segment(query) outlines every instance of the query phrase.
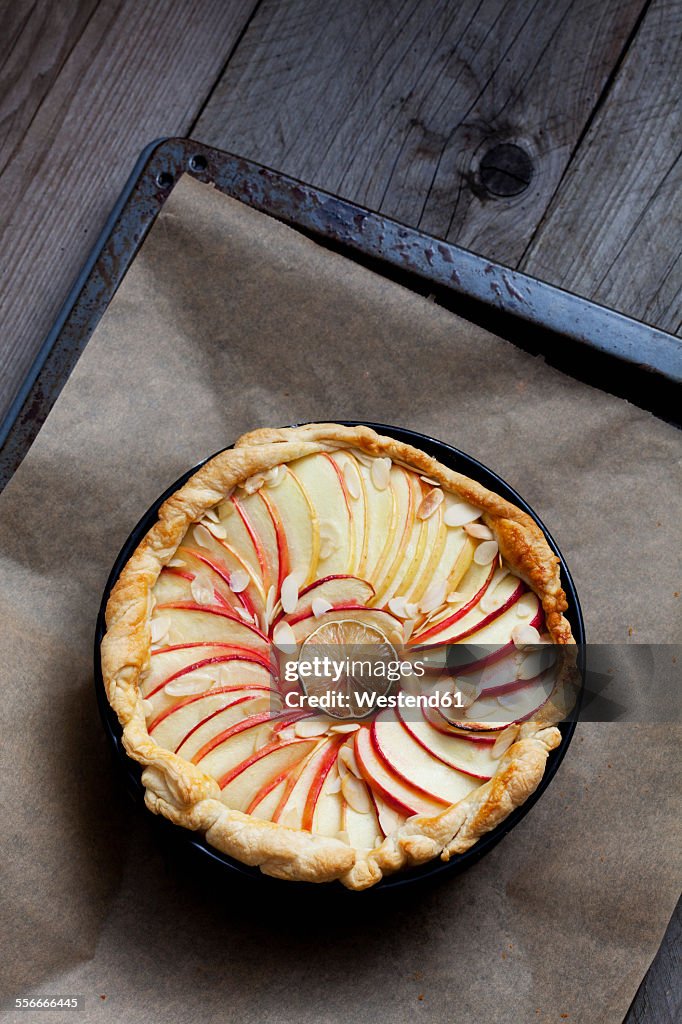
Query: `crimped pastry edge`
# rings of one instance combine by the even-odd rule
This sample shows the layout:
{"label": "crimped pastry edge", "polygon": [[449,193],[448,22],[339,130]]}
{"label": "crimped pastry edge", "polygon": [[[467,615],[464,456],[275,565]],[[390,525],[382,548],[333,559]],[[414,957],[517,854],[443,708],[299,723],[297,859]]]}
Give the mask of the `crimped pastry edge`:
{"label": "crimped pastry edge", "polygon": [[[323,883],[337,878],[350,889],[365,889],[400,868],[421,864],[439,855],[444,860],[467,849],[533,794],[543,776],[548,753],[562,741],[554,722],[563,718],[568,706],[560,684],[539,719],[520,726],[518,735],[501,760],[495,775],[459,802],[433,817],[414,815],[373,851],[359,851],[339,840],[261,820],[222,804],[218,782],[190,762],[156,744],[147,731],[139,680],[149,663],[151,591],[161,570],[172,557],[187,529],[237,484],[276,465],[335,447],[357,448],[371,455],[388,457],[437,481],[447,490],[483,510],[483,521],[490,527],[508,564],[535,591],[542,603],[550,636],[559,645],[574,645],[570,625],[563,614],[568,605],[560,582],[559,563],[538,526],[526,513],[477,482],[451,470],[422,451],[362,426],[348,427],[330,422],[291,428],[261,429],[242,435],[233,448],[214,456],[160,507],[158,519],[124,567],[110,595],[106,610],[107,631],[101,646],[102,670],[107,696],[123,727],[123,744],[129,756],[145,766],[142,777],[148,808],[189,829],[201,831],[215,848],[276,878]],[[568,680],[576,659],[568,658],[563,669]]]}

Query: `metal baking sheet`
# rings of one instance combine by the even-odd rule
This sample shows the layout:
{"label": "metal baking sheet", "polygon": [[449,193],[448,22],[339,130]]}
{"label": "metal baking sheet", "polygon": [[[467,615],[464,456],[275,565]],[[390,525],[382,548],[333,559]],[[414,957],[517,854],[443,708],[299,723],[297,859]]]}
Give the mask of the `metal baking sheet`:
{"label": "metal baking sheet", "polygon": [[457,247],[255,163],[187,139],[172,138],[154,142],[143,151],[94,248],[66,300],[0,430],[0,490],[24,456],[178,178],[185,172],[313,237],[317,241],[404,284],[532,353],[540,353],[554,366],[597,387],[618,394],[672,422],[681,422],[679,385],[682,380],[682,341],[674,336]]}

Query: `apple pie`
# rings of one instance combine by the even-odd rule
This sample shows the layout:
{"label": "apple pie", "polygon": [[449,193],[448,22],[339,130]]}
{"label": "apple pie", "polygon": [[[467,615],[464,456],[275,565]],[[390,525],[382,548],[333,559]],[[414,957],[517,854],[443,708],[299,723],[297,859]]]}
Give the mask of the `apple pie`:
{"label": "apple pie", "polygon": [[[101,653],[106,694],[122,725],[125,750],[142,765],[146,804],[152,811],[201,834],[218,850],[277,878],[322,882],[338,879],[350,889],[365,889],[395,871],[464,852],[528,798],[543,777],[548,754],[562,739],[557,725],[569,707],[566,669],[558,655],[575,651],[557,559],[537,524],[515,505],[417,449],[363,426],[313,424],[295,428],[255,430],[205,464],[161,506],[157,520],[122,570],[108,601]],[[323,664],[326,650],[346,659],[331,683],[322,671],[304,676],[303,667]]]}

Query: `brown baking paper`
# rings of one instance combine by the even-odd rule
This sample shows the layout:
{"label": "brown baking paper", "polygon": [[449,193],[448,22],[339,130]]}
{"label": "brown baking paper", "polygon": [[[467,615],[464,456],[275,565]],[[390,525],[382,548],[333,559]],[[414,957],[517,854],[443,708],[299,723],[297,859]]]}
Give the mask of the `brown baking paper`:
{"label": "brown baking paper", "polygon": [[583,724],[555,780],[523,822],[480,862],[460,876],[378,897],[353,893],[340,910],[296,913],[241,886],[222,898],[165,856],[146,812],[132,808],[113,773],[93,694],[91,652],[96,613],[109,568],[135,521],[180,473],[250,428],[315,419],[356,418],[404,425],[440,437],[490,465],[522,493],[548,524],[571,564],[592,641],[665,643],[680,635],[675,560],[679,549],[679,435],[644,411],[569,379],[524,352],[187,177],[171,196],[25,461],[0,499],[2,669],[3,996],[80,994],[86,1003],[82,1020],[298,1022],[430,1020],[468,1022],[620,1022],[661,940],[678,893],[680,877],[679,800],[672,777],[678,757],[679,727]]}

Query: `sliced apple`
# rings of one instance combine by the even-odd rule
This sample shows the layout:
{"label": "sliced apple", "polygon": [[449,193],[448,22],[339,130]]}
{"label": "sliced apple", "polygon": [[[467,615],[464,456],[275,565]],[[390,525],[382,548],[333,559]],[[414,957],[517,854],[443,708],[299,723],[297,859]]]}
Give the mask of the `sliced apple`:
{"label": "sliced apple", "polygon": [[174,603],[156,605],[155,616],[169,619],[169,625],[167,634],[169,645],[203,641],[229,643],[265,654],[269,654],[269,642],[267,636],[254,626],[236,617],[232,611],[215,607],[203,606],[189,602],[172,602]]}
{"label": "sliced apple", "polygon": [[196,763],[222,741],[219,737],[224,736],[227,740],[227,734],[233,727],[248,724],[252,717],[262,715],[264,720],[272,717],[268,698],[260,694],[241,696],[224,707],[205,712],[186,732],[178,734],[174,751],[188,760],[193,760],[198,755]]}
{"label": "sliced apple", "polygon": [[219,557],[213,553],[209,553],[206,549],[181,546],[176,553],[177,557],[183,562],[190,573],[199,574],[213,583],[216,591],[224,601],[236,608],[241,618],[244,613],[254,619],[258,613],[251,596],[252,586],[237,593],[233,592],[230,586],[230,576],[236,565],[233,559],[233,570],[231,570],[226,558]]}
{"label": "sliced apple", "polygon": [[407,817],[417,814],[433,816],[439,813],[448,805],[447,801],[419,790],[396,774],[379,755],[372,742],[370,729],[363,727],[355,733],[354,747],[356,760],[361,774],[373,792],[401,814]]}
{"label": "sliced apple", "polygon": [[187,757],[195,764],[200,765],[203,770],[218,780],[262,746],[266,744],[271,732],[271,715],[266,711],[234,722],[229,726],[207,739],[198,749],[194,750],[197,734],[192,736],[187,747],[180,750],[181,755]]}
{"label": "sliced apple", "polygon": [[312,831],[327,836],[337,836],[343,827],[343,799],[340,793],[340,779],[336,767],[332,766],[326,776],[322,785],[315,807],[312,826]]}
{"label": "sliced apple", "polygon": [[364,607],[368,605],[374,596],[374,589],[370,583],[357,577],[348,575],[335,575],[325,577],[312,583],[300,592],[297,607],[287,615],[280,614],[276,621],[283,618],[291,624],[313,615],[313,602],[317,597],[328,602],[334,607],[346,608],[351,607]]}
{"label": "sliced apple", "polygon": [[442,613],[416,631],[411,640],[412,645],[425,643],[449,629],[464,618],[478,607],[481,600],[491,585],[495,575],[495,565],[481,567],[474,563],[467,574],[463,583],[463,600],[457,606],[444,609]]}
{"label": "sliced apple", "polygon": [[422,709],[425,718],[433,728],[447,735],[454,735],[469,742],[492,746],[496,740],[495,730],[486,726],[484,731],[474,730],[470,727],[460,728],[445,717],[439,708],[426,707]]}
{"label": "sliced apple", "polygon": [[350,606],[337,607],[318,617],[310,616],[295,622],[292,626],[296,644],[300,643],[318,627],[326,622],[342,620],[356,620],[366,624],[374,626],[383,632],[390,639],[396,631],[401,632],[402,628],[401,621],[384,609]]}
{"label": "sliced apple", "polygon": [[[292,828],[305,828],[303,822],[308,818],[312,820],[315,802],[319,793],[319,788],[335,760],[339,744],[339,738],[322,739],[318,737],[312,740],[312,749],[305,759],[299,763],[296,770],[290,773],[283,796],[271,819]],[[311,787],[315,790],[311,805],[309,806]]]}
{"label": "sliced apple", "polygon": [[[261,682],[270,686],[270,665],[269,658],[263,651],[255,651],[250,648],[227,643],[213,643],[209,641],[199,642],[169,646],[152,651],[149,667],[141,679],[141,689],[144,697],[148,697],[159,690],[169,681],[183,671],[195,671],[201,663],[205,666],[207,675],[215,674],[216,669],[210,666],[230,665],[234,661],[245,661],[247,666],[234,666],[240,671],[247,670],[249,682]],[[226,677],[232,673],[229,669],[220,667],[218,671],[223,682],[228,681]]]}
{"label": "sliced apple", "polygon": [[313,454],[290,463],[291,472],[295,475],[316,511],[320,534],[320,547],[317,571],[326,576],[348,573],[354,562],[354,533],[351,521],[352,512],[346,503],[346,498],[335,465],[326,458]]}
{"label": "sliced apple", "polygon": [[285,471],[276,487],[267,487],[263,489],[270,509],[276,522],[275,531],[281,527],[284,531],[289,563],[289,572],[296,572],[301,579],[308,583],[314,579],[317,569],[319,554],[319,524],[317,512],[308,495],[289,466],[285,466]]}
{"label": "sliced apple", "polygon": [[340,473],[347,504],[351,510],[351,521],[355,536],[354,541],[354,561],[348,570],[357,576],[364,577],[367,572],[367,565],[369,546],[369,517],[365,482],[358,462],[351,451],[339,451],[326,456],[331,459]]}
{"label": "sliced apple", "polygon": [[385,559],[385,554],[391,546],[398,523],[398,512],[395,493],[392,487],[378,488],[373,479],[371,467],[355,459],[364,489],[367,536],[366,562],[362,575],[373,583],[377,580],[379,570]]}
{"label": "sliced apple", "polygon": [[246,594],[256,612],[261,615],[265,605],[266,593],[258,560],[252,543],[240,517],[235,511],[231,500],[222,505],[223,517],[217,528],[226,534],[225,538],[216,536],[210,532],[211,523],[196,524],[188,531],[175,556],[184,562],[186,551],[193,553],[200,552],[216,567],[224,565],[228,571],[228,580],[233,572],[246,573],[248,580],[248,587],[242,594]]}
{"label": "sliced apple", "polygon": [[[352,785],[356,792],[352,798],[353,804],[344,796],[342,803],[342,829],[351,845],[357,849],[372,850],[377,844],[378,840],[383,839],[383,835],[370,789],[365,782],[350,776],[344,782],[344,786]],[[357,797],[361,792],[364,796],[359,802]]]}
{"label": "sliced apple", "polygon": [[286,777],[293,767],[302,761],[316,745],[314,740],[296,738],[285,742],[275,742],[254,753],[222,776],[219,782],[222,792],[222,800],[232,808],[244,811],[252,804],[257,805],[267,793]]}
{"label": "sliced apple", "polygon": [[394,465],[391,470],[390,479],[390,487],[394,494],[395,502],[395,511],[390,534],[380,562],[375,568],[372,580],[376,593],[375,602],[378,606],[384,603],[384,594],[390,587],[403,562],[404,556],[413,533],[413,526],[416,513],[416,506],[420,492],[418,478],[401,467]]}
{"label": "sliced apple", "polygon": [[237,514],[228,520],[230,524],[240,520],[255,554],[264,589],[266,593],[271,586],[277,586],[280,577],[279,562],[279,550],[274,522],[260,494],[257,490],[254,494],[233,495],[230,499]]}
{"label": "sliced apple", "polygon": [[378,820],[384,836],[390,835],[398,829],[405,821],[405,815],[401,813],[383,799],[377,791],[371,790],[372,799],[373,799]]}
{"label": "sliced apple", "polygon": [[444,801],[447,805],[457,803],[480,785],[480,780],[453,769],[436,757],[413,737],[393,711],[389,710],[378,715],[372,726],[372,739],[375,750],[391,770],[406,783],[429,795],[432,799]]}
{"label": "sliced apple", "polygon": [[475,643],[482,645],[499,643],[508,638],[514,625],[532,621],[537,611],[537,604],[534,611],[530,610],[519,616],[515,607],[528,588],[523,582],[510,575],[500,585],[498,589],[501,603],[497,608],[487,613],[482,612],[479,603],[461,618],[439,626],[434,634],[429,630],[419,635],[413,646],[427,645],[432,647],[447,644],[461,643],[465,639],[476,636]]}
{"label": "sliced apple", "polygon": [[[268,703],[273,713],[280,709],[281,703],[278,693],[273,690],[235,686],[233,687],[215,687],[203,694],[197,694],[177,700],[174,705],[167,707],[150,722],[148,730],[158,744],[175,751],[184,741],[192,736],[196,728],[206,722],[213,722],[212,728],[218,729],[225,726],[224,717],[219,719],[213,718],[228,708],[240,706],[235,715],[234,721],[242,720],[248,707],[268,708]],[[185,755],[185,748],[181,752]]]}
{"label": "sliced apple", "polygon": [[493,775],[497,767],[497,762],[490,754],[490,745],[472,743],[468,739],[438,730],[423,716],[413,719],[405,713],[399,715],[403,727],[429,754],[450,767],[480,780],[487,780]]}

